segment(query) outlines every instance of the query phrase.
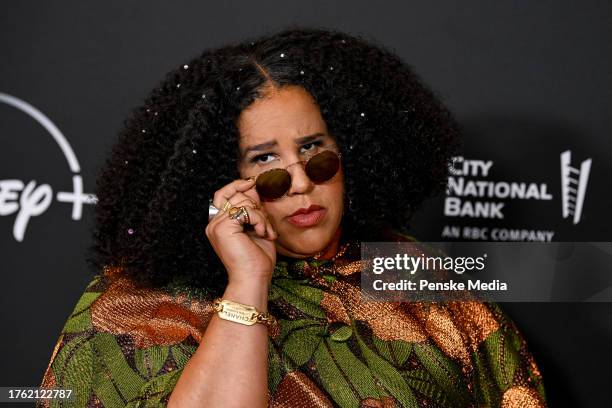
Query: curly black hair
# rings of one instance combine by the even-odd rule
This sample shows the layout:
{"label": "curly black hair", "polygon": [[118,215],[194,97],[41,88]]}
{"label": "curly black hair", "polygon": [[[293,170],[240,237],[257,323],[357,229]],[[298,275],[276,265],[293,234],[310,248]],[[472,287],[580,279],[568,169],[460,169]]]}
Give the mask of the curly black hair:
{"label": "curly black hair", "polygon": [[239,177],[237,120],[241,112],[261,95],[263,86],[272,82],[277,86],[300,85],[314,97],[331,134],[339,144],[343,159],[346,198],[351,207],[342,220],[343,232],[358,240],[372,241],[382,224],[400,231],[407,229],[412,215],[425,199],[442,193],[445,189],[452,159],[461,147],[460,129],[452,115],[433,91],[426,86],[410,67],[393,52],[374,41],[332,30],[291,26],[279,32],[239,43],[208,50],[170,72],[125,122],[118,139],[97,177],[93,244],[86,260],[96,271],[115,266],[139,284],[160,287],[176,279],[207,291],[212,296],[221,295],[227,283],[227,274],[204,233],[208,215],[208,201],[217,189]]}

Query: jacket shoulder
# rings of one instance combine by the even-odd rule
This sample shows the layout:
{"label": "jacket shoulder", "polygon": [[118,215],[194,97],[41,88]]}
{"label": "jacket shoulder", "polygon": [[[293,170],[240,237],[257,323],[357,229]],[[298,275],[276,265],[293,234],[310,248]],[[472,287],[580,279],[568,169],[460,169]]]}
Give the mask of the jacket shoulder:
{"label": "jacket shoulder", "polygon": [[[114,332],[100,325],[100,319],[113,318],[124,320],[129,317],[122,312],[128,313],[134,306],[134,297],[112,297],[118,283],[110,277],[103,275],[96,275],[86,287],[60,333],[41,383],[40,388],[63,388],[72,389],[74,393],[74,406],[101,406],[108,407],[117,406],[134,407],[145,401],[156,406],[164,407],[184,366],[198,346],[191,341],[178,341],[172,344],[154,344],[138,347],[131,332]],[[99,302],[105,300],[110,296],[116,302],[117,309],[100,308]],[[43,401],[36,406],[48,406],[49,402]],[[106,315],[107,311],[119,315],[113,316]]]}

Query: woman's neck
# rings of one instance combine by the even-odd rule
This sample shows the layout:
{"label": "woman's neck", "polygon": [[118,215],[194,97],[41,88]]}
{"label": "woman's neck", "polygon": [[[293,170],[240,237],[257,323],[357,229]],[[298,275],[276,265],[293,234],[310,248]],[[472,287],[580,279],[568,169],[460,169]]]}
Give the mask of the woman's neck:
{"label": "woman's neck", "polygon": [[331,259],[337,253],[339,248],[340,240],[342,233],[342,228],[343,227],[339,226],[334,235],[326,247],[321,251],[315,255],[316,258],[321,259]]}

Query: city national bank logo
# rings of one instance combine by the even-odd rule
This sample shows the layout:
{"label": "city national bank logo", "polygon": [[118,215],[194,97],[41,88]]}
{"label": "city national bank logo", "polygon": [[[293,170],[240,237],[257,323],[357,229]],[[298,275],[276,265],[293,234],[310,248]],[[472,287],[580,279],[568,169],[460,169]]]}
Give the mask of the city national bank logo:
{"label": "city national bank logo", "polygon": [[[23,241],[28,224],[31,218],[40,216],[50,207],[53,197],[53,188],[48,184],[37,185],[36,180],[31,180],[27,183],[17,178],[0,179],[0,216],[8,216],[16,213],[15,221],[13,225],[13,236],[19,242]],[[0,102],[10,106],[24,113],[41,125],[55,141],[63,154],[73,175],[72,179],[73,191],[58,191],[55,198],[59,202],[72,204],[72,220],[81,220],[83,204],[96,204],[96,195],[83,193],[83,182],[80,173],[80,166],[75,154],[64,135],[50,119],[40,111],[26,102],[10,95],[0,92]]]}
{"label": "city national bank logo", "polygon": [[580,222],[590,171],[592,160],[588,159],[581,162],[579,167],[571,167],[571,151],[567,150],[561,154],[561,175],[562,197],[562,214],[564,219],[572,216],[573,224],[577,224]]}
{"label": "city national bank logo", "polygon": [[[529,181],[513,181],[497,180],[491,177],[494,164],[493,160],[472,160],[459,156],[453,158],[453,165],[447,186],[447,196],[444,202],[444,216],[450,217],[477,219],[505,220],[506,206],[517,200],[530,201],[552,201],[554,196],[549,192],[548,183]],[[561,198],[562,216],[566,219],[571,217],[574,225],[580,223],[592,161],[591,159],[584,160],[576,167],[571,164],[571,151],[567,150],[561,153]],[[555,230],[537,229],[533,224],[523,228],[489,227],[461,225],[445,225],[440,236],[445,239],[458,239],[496,241],[552,241]],[[534,213],[546,214],[545,210],[534,208]],[[536,223],[540,220],[536,215],[532,221]]]}

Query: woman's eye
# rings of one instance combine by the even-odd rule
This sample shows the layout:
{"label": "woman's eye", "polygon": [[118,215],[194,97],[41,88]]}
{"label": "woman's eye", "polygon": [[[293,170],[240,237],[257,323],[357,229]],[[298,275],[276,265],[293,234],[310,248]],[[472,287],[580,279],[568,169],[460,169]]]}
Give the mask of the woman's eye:
{"label": "woman's eye", "polygon": [[[265,153],[267,154],[262,154],[254,157],[250,160],[254,163],[256,163],[265,164],[271,162],[272,155],[269,153]],[[270,158],[270,160],[265,160],[268,158]]]}
{"label": "woman's eye", "polygon": [[302,145],[302,148],[306,150],[304,151],[312,151],[316,149],[316,147],[318,147],[322,145],[322,142],[320,141],[314,141],[316,142],[312,142]]}
{"label": "woman's eye", "polygon": [[[251,163],[260,164],[268,164],[275,160],[274,154],[270,153],[265,153],[253,157],[250,161]],[[318,147],[323,145],[323,141],[317,141],[313,142],[307,143],[301,146],[302,153],[307,153],[316,151]]]}

